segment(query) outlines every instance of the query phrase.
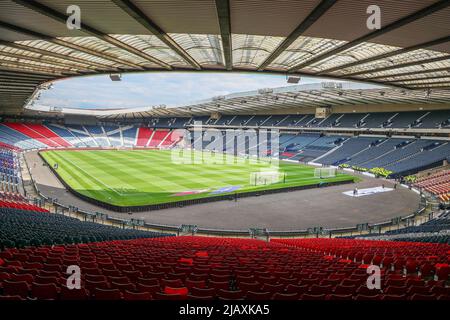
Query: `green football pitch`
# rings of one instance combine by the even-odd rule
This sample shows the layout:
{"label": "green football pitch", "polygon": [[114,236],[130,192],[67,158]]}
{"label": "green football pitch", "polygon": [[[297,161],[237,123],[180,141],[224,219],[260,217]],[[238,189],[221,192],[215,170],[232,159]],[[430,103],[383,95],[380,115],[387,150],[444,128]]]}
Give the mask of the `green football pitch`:
{"label": "green football pitch", "polygon": [[[117,206],[141,206],[157,204],[229,194],[316,184],[320,182],[353,181],[354,177],[339,173],[334,177],[320,179],[314,176],[314,168],[294,163],[279,162],[276,168],[266,160],[252,160],[226,155],[213,155],[209,152],[196,152],[194,155],[199,163],[181,163],[174,161],[170,150],[85,150],[75,151],[41,151],[42,156],[49,165],[56,168],[57,173],[72,189],[85,196]],[[277,172],[273,170],[279,171],[278,182],[262,184],[255,173],[262,171]],[[199,157],[203,157],[202,161],[198,161]]]}

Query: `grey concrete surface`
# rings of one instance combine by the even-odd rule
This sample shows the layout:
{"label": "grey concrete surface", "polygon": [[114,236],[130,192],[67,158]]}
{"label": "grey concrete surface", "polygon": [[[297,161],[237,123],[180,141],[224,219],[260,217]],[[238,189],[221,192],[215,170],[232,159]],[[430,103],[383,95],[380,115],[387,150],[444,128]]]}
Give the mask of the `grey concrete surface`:
{"label": "grey concrete surface", "polygon": [[107,210],[84,201],[67,191],[35,152],[30,152],[25,155],[31,171],[32,176],[41,192],[45,195],[57,199],[62,203],[68,205],[74,205],[81,209],[94,212],[102,212],[114,217],[142,219],[149,223],[170,225],[195,224],[202,228],[225,229],[241,230],[251,227],[264,228],[278,231],[297,230],[315,226],[321,226],[327,228],[351,227],[359,223],[372,223],[386,221],[393,217],[408,215],[418,208],[419,202],[419,195],[407,189],[400,187],[393,191],[355,198],[344,195],[342,192],[352,190],[356,185],[359,189],[380,186],[383,182],[387,188],[393,185],[380,179],[362,177],[362,181],[356,184],[352,184],[282,193],[240,199],[236,202],[232,201],[223,201],[155,211],[134,213],[131,217],[130,215]]}

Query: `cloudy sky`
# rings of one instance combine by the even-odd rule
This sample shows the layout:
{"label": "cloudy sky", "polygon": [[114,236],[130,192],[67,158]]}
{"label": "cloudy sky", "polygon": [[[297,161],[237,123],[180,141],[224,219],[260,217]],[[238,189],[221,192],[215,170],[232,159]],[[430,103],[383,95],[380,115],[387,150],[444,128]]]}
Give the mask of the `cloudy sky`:
{"label": "cloudy sky", "polygon": [[[276,75],[241,73],[216,73],[160,72],[162,73],[124,74],[121,82],[114,82],[110,80],[108,75],[81,77],[58,81],[54,83],[52,89],[43,92],[38,103],[45,106],[80,108],[127,108],[140,107],[164,104],[170,106],[198,101],[220,95],[253,90],[263,88],[287,86],[285,75]],[[302,78],[300,84],[320,82],[320,79]]]}

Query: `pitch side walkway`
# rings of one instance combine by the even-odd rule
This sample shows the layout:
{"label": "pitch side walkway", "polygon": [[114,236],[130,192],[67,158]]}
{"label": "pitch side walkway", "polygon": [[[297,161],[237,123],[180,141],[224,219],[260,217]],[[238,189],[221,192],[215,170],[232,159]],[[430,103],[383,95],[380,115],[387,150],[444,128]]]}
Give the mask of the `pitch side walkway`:
{"label": "pitch side walkway", "polygon": [[[84,202],[67,191],[35,152],[29,152],[25,156],[37,186],[44,195],[58,199],[61,203],[74,205],[83,210],[95,212],[103,212],[113,217],[142,219],[149,223],[170,225],[195,224],[202,228],[225,229],[237,230],[252,227],[268,228],[272,230],[297,230],[315,226],[332,227],[336,228],[354,226],[359,223],[373,223],[389,220],[393,217],[408,215],[418,208],[419,195],[400,186],[394,191],[359,197],[351,197],[341,193],[354,189],[354,184],[274,194],[240,199],[236,202],[232,201],[223,201],[155,211],[134,213],[131,217],[126,214],[109,211],[91,204]],[[359,189],[377,187],[383,184],[382,180],[364,178],[357,186]],[[386,187],[393,187],[389,183],[385,183]]]}

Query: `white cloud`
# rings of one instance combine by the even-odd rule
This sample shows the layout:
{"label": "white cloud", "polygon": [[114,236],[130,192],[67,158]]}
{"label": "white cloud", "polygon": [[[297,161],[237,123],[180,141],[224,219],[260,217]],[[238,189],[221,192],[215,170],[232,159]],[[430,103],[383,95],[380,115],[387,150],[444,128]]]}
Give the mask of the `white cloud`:
{"label": "white cloud", "polygon": [[[164,104],[169,106],[187,103],[209,98],[214,96],[253,90],[270,87],[279,87],[287,85],[285,75],[278,75],[235,73],[186,73],[168,72],[164,73],[124,74],[121,82],[112,82],[108,76],[94,76],[73,78],[55,82],[54,87],[42,93],[39,104],[58,107],[87,108],[130,108]],[[312,79],[304,78],[301,83],[321,82],[321,79]]]}

